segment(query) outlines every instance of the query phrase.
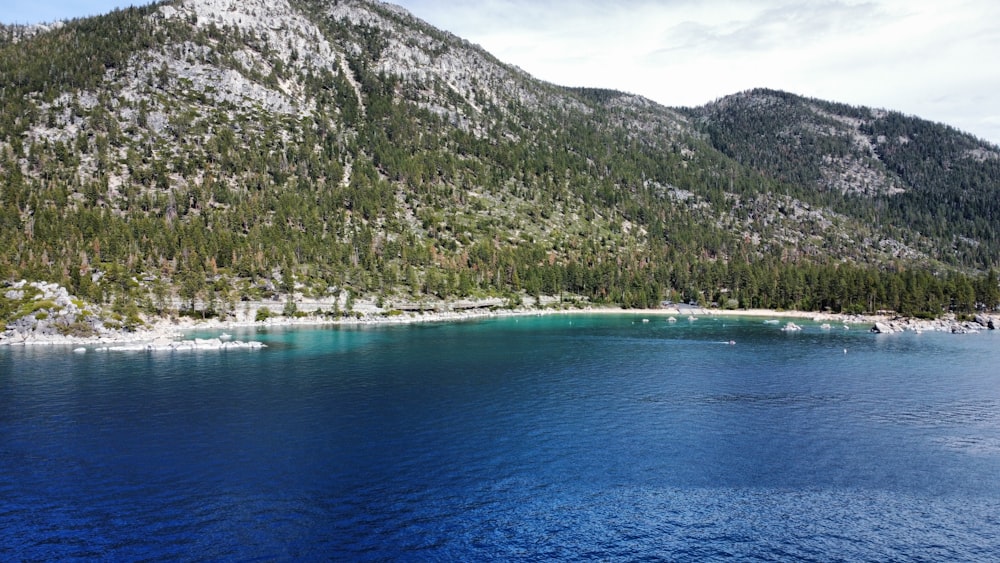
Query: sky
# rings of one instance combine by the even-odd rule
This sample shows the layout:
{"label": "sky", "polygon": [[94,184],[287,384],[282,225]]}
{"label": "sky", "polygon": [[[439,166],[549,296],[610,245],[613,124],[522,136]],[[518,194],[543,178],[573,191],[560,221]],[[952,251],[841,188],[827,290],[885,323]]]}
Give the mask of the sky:
{"label": "sky", "polygon": [[[995,0],[814,0],[616,0],[396,0],[417,17],[481,46],[503,61],[514,64],[538,78],[562,85],[612,88],[638,94],[668,106],[695,106],[754,87],[767,87],[831,101],[894,110],[948,124],[1000,145],[1000,4]],[[126,0],[3,0],[0,22],[30,23],[102,13],[130,3]]]}

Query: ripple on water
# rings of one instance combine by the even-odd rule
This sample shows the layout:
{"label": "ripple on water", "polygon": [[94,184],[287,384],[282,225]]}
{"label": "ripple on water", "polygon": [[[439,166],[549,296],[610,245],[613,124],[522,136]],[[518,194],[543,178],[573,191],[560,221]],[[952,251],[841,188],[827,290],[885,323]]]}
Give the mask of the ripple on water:
{"label": "ripple on water", "polygon": [[258,335],[271,346],[257,355],[109,355],[0,350],[0,560],[549,560],[993,560],[1000,549],[1000,387],[995,368],[1000,362],[989,335],[958,339],[935,334],[877,337],[858,331],[788,335],[755,320],[667,324],[624,317],[549,317],[394,329],[271,331]]}

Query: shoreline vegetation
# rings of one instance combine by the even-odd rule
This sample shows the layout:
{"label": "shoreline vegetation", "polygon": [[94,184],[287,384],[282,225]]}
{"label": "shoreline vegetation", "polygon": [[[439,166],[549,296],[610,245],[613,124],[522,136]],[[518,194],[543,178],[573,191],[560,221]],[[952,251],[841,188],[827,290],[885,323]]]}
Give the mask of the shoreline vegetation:
{"label": "shoreline vegetation", "polygon": [[[783,330],[799,330],[792,320],[808,320],[823,324],[823,328],[842,327],[888,333],[906,331],[941,331],[964,334],[995,328],[998,317],[983,314],[962,320],[950,315],[930,320],[905,317],[889,312],[877,314],[851,314],[789,310],[720,308],[670,303],[657,308],[632,308],[579,301],[567,302],[555,297],[527,298],[527,302],[512,304],[509,299],[493,298],[428,302],[401,300],[389,304],[367,299],[352,301],[346,310],[338,299],[319,300],[302,298],[287,300],[281,313],[270,308],[282,302],[244,302],[239,310],[229,311],[224,318],[171,314],[141,318],[124,319],[70,296],[65,288],[54,284],[18,282],[1,297],[20,304],[19,315],[0,332],[0,346],[74,346],[76,351],[204,350],[257,349],[264,347],[261,342],[232,340],[225,330],[256,327],[345,326],[390,325],[460,321],[498,317],[591,314],[612,314],[629,315],[648,320],[652,318],[690,322],[703,318],[722,317],[752,317],[783,324]],[[219,338],[187,338],[190,332],[221,332]]]}
{"label": "shoreline vegetation", "polygon": [[632,311],[674,302],[857,313],[890,310],[923,319],[953,311],[965,323],[978,311],[1000,311],[1000,148],[941,124],[887,110],[858,107],[758,87],[694,107],[666,107],[618,90],[558,86],[513,69],[477,46],[376,3],[199,1],[186,4],[162,2],[43,28],[0,26],[0,333],[4,342],[129,339],[174,317],[164,330],[182,331],[185,317],[253,322],[302,316],[392,322],[491,314],[502,309],[582,308],[612,302]]}

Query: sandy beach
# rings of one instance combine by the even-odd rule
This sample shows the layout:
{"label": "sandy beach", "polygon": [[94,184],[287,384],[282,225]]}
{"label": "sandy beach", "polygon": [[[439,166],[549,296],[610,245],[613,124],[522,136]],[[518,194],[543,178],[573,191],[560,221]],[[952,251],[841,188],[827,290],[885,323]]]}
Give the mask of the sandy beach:
{"label": "sandy beach", "polygon": [[[820,320],[834,319],[834,315],[820,315],[803,312],[755,310],[747,311],[721,311],[697,308],[683,309],[625,309],[610,307],[597,307],[578,309],[526,309],[411,313],[394,316],[380,316],[348,317],[336,319],[312,316],[298,317],[273,317],[265,321],[176,318],[154,320],[148,327],[131,332],[118,332],[87,338],[56,335],[44,336],[31,336],[21,339],[7,339],[1,344],[38,346],[42,345],[95,347],[102,350],[175,349],[192,347],[187,344],[195,341],[186,336],[194,332],[217,331],[255,327],[359,326],[451,322],[490,318],[521,316],[606,314],[631,315],[642,317],[681,317],[744,316],[781,319],[798,318]],[[226,349],[244,346],[214,339],[210,342],[198,341],[199,349],[219,348]],[[855,320],[850,322],[867,322]]]}
{"label": "sandy beach", "polygon": [[[438,303],[432,308],[387,311],[368,301],[360,300],[354,314],[337,317],[321,314],[322,308],[308,309],[295,317],[271,316],[265,320],[255,320],[257,311],[268,303],[247,304],[242,311],[232,313],[228,319],[209,318],[204,320],[188,317],[151,318],[146,320],[146,326],[134,331],[106,330],[92,337],[75,337],[58,334],[44,334],[8,331],[0,336],[0,345],[19,346],[69,346],[78,351],[95,350],[125,350],[258,349],[260,343],[231,341],[224,338],[192,339],[190,333],[217,331],[224,335],[226,330],[257,327],[400,325],[419,323],[452,322],[488,318],[523,316],[614,314],[653,318],[676,318],[747,317],[788,321],[799,318],[816,322],[856,325],[867,330],[882,326],[881,332],[897,332],[905,330],[956,331],[954,319],[924,321],[879,315],[854,315],[801,311],[784,311],[765,309],[716,309],[681,304],[652,309],[625,309],[613,306],[560,306],[553,302],[541,307],[523,306],[511,309],[496,306],[497,300],[484,300],[480,302]],[[964,326],[963,331],[975,333],[981,325]]]}

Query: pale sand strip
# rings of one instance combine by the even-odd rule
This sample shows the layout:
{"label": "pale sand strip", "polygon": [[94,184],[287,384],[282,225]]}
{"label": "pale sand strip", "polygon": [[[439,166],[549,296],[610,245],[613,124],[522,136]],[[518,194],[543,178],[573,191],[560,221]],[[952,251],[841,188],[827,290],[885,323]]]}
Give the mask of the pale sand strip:
{"label": "pale sand strip", "polygon": [[[184,340],[185,333],[200,331],[223,331],[230,329],[261,327],[354,326],[402,325],[419,323],[450,322],[479,319],[520,316],[564,315],[626,315],[638,317],[675,317],[679,320],[691,317],[746,317],[770,319],[808,319],[818,322],[832,322],[853,325],[871,325],[877,322],[888,322],[890,318],[883,315],[850,315],[802,311],[783,311],[764,309],[711,309],[684,305],[654,309],[624,309],[611,306],[556,309],[551,308],[479,309],[457,311],[406,313],[394,316],[371,314],[359,318],[347,317],[336,319],[312,316],[297,318],[273,317],[265,321],[241,320],[220,321],[216,319],[198,320],[187,318],[153,320],[149,327],[136,332],[107,334],[93,338],[79,338],[56,336],[26,339],[22,341],[0,340],[0,345],[26,345],[89,346],[101,349],[127,344],[126,349],[175,349],[186,347],[191,340]],[[949,326],[946,321],[929,321],[919,327],[925,330],[944,330]],[[249,342],[239,345],[256,348],[259,343]],[[235,343],[223,344],[218,349],[233,348]],[[212,349],[207,344],[197,349]]]}

